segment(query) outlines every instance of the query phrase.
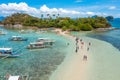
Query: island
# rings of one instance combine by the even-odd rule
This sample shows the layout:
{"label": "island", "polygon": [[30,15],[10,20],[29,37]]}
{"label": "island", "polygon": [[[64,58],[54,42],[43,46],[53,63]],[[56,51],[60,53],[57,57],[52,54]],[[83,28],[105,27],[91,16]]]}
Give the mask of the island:
{"label": "island", "polygon": [[107,19],[101,16],[90,17],[78,18],[72,19],[74,18],[66,17],[60,17],[59,14],[53,15],[47,14],[46,16],[48,17],[44,17],[44,16],[42,13],[40,18],[32,16],[27,14],[21,13],[15,13],[7,17],[3,20],[2,19],[1,24],[4,24],[5,27],[23,28],[25,28],[30,27],[30,28],[34,27],[41,28],[50,28],[52,27],[57,28],[61,28],[62,30],[77,31],[89,31],[100,28],[110,28],[111,26],[111,25],[107,20]]}

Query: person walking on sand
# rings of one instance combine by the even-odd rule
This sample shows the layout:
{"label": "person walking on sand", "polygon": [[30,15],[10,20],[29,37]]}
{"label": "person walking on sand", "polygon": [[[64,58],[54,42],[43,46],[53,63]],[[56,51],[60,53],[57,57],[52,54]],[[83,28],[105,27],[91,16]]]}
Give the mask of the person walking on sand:
{"label": "person walking on sand", "polygon": [[84,45],[84,42],[81,42],[82,45]]}
{"label": "person walking on sand", "polygon": [[69,43],[66,44],[69,45]]}
{"label": "person walking on sand", "polygon": [[90,41],[89,43],[89,47],[91,45]]}
{"label": "person walking on sand", "polygon": [[83,45],[81,45],[81,49],[83,49]]}
{"label": "person walking on sand", "polygon": [[77,47],[75,51],[77,54],[78,49],[77,51]]}
{"label": "person walking on sand", "polygon": [[79,46],[77,46],[78,51],[79,50]]}
{"label": "person walking on sand", "polygon": [[79,39],[80,38],[76,37],[76,41],[78,44]]}
{"label": "person walking on sand", "polygon": [[83,58],[84,61],[87,61],[87,55],[84,55]]}
{"label": "person walking on sand", "polygon": [[87,51],[89,51],[89,47],[87,47]]}
{"label": "person walking on sand", "polygon": [[82,42],[82,39],[80,39],[80,42]]}
{"label": "person walking on sand", "polygon": [[76,41],[76,47],[78,43]]}

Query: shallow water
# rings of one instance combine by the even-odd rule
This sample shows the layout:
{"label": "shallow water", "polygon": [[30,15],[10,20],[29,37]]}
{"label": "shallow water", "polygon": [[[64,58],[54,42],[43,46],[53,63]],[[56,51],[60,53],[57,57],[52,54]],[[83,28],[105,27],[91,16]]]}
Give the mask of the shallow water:
{"label": "shallow water", "polygon": [[114,46],[118,49],[120,50],[120,29],[116,30],[114,30],[106,32],[101,32],[97,33],[99,32],[94,32],[87,35],[89,37],[95,38],[98,39],[103,40],[107,42],[108,42]]}
{"label": "shallow water", "polygon": [[[78,33],[74,32],[73,34],[79,37],[80,38],[81,38],[87,42],[91,42],[92,43],[92,47],[91,45],[90,50],[88,56],[89,69],[88,74],[88,79],[86,80],[120,80],[120,75],[119,77],[120,73],[119,69],[120,67],[120,50],[119,52],[120,46],[120,30],[115,30],[107,32],[102,32],[98,33],[98,32],[83,34],[85,33]],[[82,35],[84,34],[84,36],[81,36]],[[86,34],[87,37],[85,37]],[[88,37],[93,37],[91,38]],[[93,39],[94,38],[96,39]]]}
{"label": "shallow water", "polygon": [[[93,43],[92,41],[93,45],[91,49],[90,48],[90,52],[89,59],[90,57],[89,61],[90,59],[90,64],[89,79],[87,80],[119,80],[120,78],[119,74],[120,74],[119,68],[120,66],[120,61],[119,63],[120,57],[120,51],[112,45],[103,41],[93,40],[92,39]],[[94,44],[95,43],[97,44]]]}
{"label": "shallow water", "polygon": [[[0,28],[0,29],[7,32],[9,34],[5,35],[0,35],[0,47],[11,47],[15,50],[13,51],[17,51],[18,54],[20,54],[22,55],[18,58],[12,58],[0,59],[0,74],[1,76],[5,76],[8,73],[14,75],[22,75],[27,74],[31,77],[28,77],[32,80],[48,80],[48,79],[51,74],[63,60],[66,54],[72,52],[73,52],[72,47],[72,41],[65,37],[57,35],[57,34],[50,32],[43,33],[39,34],[34,32],[32,32],[25,34],[20,34],[18,31],[14,30],[7,30],[1,27]],[[38,38],[41,38],[39,37],[44,38],[50,38],[55,40],[55,41],[54,45],[50,48],[38,49],[32,50],[26,49],[26,47],[29,43],[34,41]],[[28,41],[19,42],[9,41],[8,40],[11,36],[15,36],[16,35],[20,35],[28,38]],[[68,47],[67,43],[71,43],[70,44]],[[0,80],[2,79],[1,77]]]}

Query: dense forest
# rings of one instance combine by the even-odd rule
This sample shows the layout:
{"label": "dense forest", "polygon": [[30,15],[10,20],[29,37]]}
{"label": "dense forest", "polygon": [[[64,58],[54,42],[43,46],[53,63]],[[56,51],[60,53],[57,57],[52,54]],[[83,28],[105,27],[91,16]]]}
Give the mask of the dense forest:
{"label": "dense forest", "polygon": [[42,28],[51,28],[49,27],[62,28],[64,30],[81,31],[79,30],[88,31],[98,28],[106,28],[111,27],[110,23],[108,23],[107,19],[103,17],[95,16],[95,17],[79,18],[74,19],[67,17],[59,17],[59,15],[53,15],[51,16],[47,14],[48,17],[46,18],[45,19],[43,15],[41,15],[41,18],[34,17],[27,14],[19,13],[14,13],[16,14],[12,14],[12,15],[5,18],[2,22],[4,25],[12,24],[10,25],[20,24],[26,27],[28,26]]}

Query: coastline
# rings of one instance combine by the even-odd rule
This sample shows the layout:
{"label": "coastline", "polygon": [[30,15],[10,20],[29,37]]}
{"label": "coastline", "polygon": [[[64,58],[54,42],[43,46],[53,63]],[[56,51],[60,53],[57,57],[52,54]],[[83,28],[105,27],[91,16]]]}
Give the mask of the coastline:
{"label": "coastline", "polygon": [[[83,48],[81,50],[80,46],[81,46],[80,42],[78,42],[80,50],[79,48],[78,52],[71,53],[67,54],[63,62],[58,66],[57,70],[54,71],[49,80],[78,80],[83,79],[81,80],[86,80],[87,76],[86,72],[88,72],[87,69],[88,71],[88,67],[87,64],[88,66],[88,62],[87,60],[83,60],[83,56],[86,55],[88,55],[87,51],[86,48],[87,50],[87,45],[85,41]],[[75,49],[75,38],[77,37],[67,34],[70,32],[66,31],[65,32],[59,29],[56,29],[56,30],[58,33],[59,34],[63,36],[69,37],[70,39],[74,40],[73,49]]]}
{"label": "coastline", "polygon": [[[58,65],[56,70],[54,69],[55,70],[51,76],[49,75],[50,76],[50,80],[119,80],[119,76],[120,72],[119,73],[120,61],[119,63],[120,57],[120,51],[118,50],[109,43],[104,41],[92,38],[86,37],[86,34],[89,34],[89,32],[80,32],[80,34],[78,33],[74,34],[76,35],[74,36],[70,35],[68,31],[63,31],[60,29],[56,30],[57,33],[58,31],[58,35],[55,34],[56,36],[60,35],[60,37],[62,37],[67,41],[63,41],[63,42],[68,48],[68,50],[67,50],[62,47],[62,49],[66,50],[68,52],[65,54],[65,58],[59,63],[61,65]],[[85,42],[85,46],[82,50],[81,48],[76,54],[75,50],[76,41],[75,43],[75,41],[76,37],[75,36],[76,36],[81,39]],[[89,52],[86,52],[86,48],[88,44],[88,42],[91,42],[92,44],[90,48]],[[85,53],[88,57],[88,59],[87,61],[83,61],[83,56]],[[68,46],[67,43],[70,43]],[[60,45],[62,42],[61,40]],[[52,62],[53,63],[55,61],[52,61]],[[50,36],[48,35],[47,35],[48,37]],[[62,51],[63,50],[59,49],[60,50]],[[46,55],[44,56],[49,56],[47,55]],[[58,60],[58,58],[55,59]],[[44,69],[47,70],[47,68]],[[40,71],[38,72],[43,72],[41,71]],[[28,62],[27,58],[26,59]],[[39,62],[39,57],[38,60]],[[52,34],[51,36],[53,36]],[[59,54],[58,52],[57,54]],[[53,60],[54,58],[55,58],[54,56]],[[53,66],[52,64],[51,66]]]}
{"label": "coastline", "polygon": [[[85,44],[84,49],[79,50],[78,53],[71,53],[67,54],[64,60],[52,74],[53,75],[51,75],[49,80],[99,80],[104,79],[109,80],[113,80],[115,79],[111,76],[113,75],[109,73],[109,71],[113,72],[114,75],[114,70],[116,70],[117,73],[117,69],[114,69],[112,71],[107,67],[114,65],[112,64],[117,65],[116,61],[117,61],[119,57],[118,57],[112,61],[115,62],[111,64],[110,60],[114,57],[118,56],[119,55],[120,57],[120,54],[118,54],[116,53],[120,53],[116,48],[111,45],[111,44],[104,41],[91,38],[87,37],[84,35],[80,37],[84,40]],[[71,36],[67,34],[66,35],[64,31],[63,33],[62,31],[62,35],[61,32],[58,34],[69,37],[71,39],[75,40],[75,37],[73,36]],[[89,51],[87,53],[86,49],[88,42],[91,42],[92,44]],[[88,56],[88,60],[87,61],[83,61],[83,56],[85,54]],[[115,77],[119,77],[120,76],[116,73]],[[109,60],[104,60],[107,59],[108,57],[108,59]],[[104,73],[100,72],[103,71]],[[116,54],[114,54],[115,52]],[[103,66],[104,64],[104,68]],[[120,73],[119,71],[118,73]],[[120,68],[120,65],[119,66]]]}

